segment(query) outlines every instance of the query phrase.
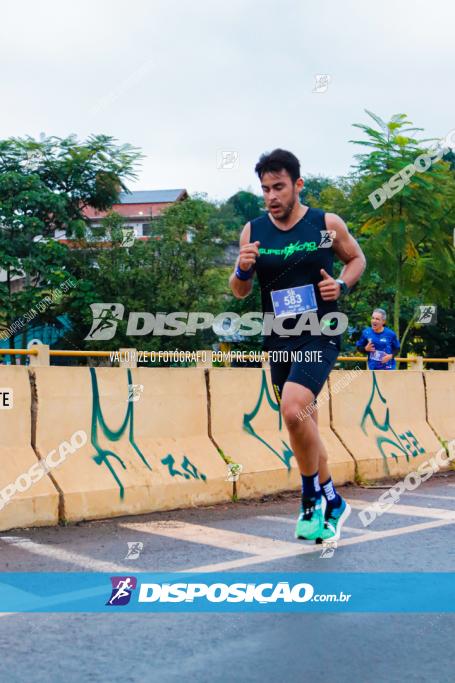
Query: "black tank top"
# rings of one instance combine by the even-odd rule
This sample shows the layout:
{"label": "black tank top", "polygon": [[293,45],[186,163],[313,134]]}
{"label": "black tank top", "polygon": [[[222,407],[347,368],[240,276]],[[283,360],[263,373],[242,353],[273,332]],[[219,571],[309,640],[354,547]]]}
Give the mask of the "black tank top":
{"label": "black tank top", "polygon": [[[323,279],[320,273],[322,267],[329,275],[333,276],[333,250],[331,246],[321,246],[327,233],[324,210],[309,207],[304,216],[290,230],[282,230],[276,227],[267,213],[250,221],[251,229],[250,242],[259,241],[259,257],[256,261],[256,272],[261,290],[261,296],[263,313],[273,313],[271,291],[304,285],[313,284],[318,308],[317,315],[319,319],[327,313],[338,311],[337,301],[322,301],[317,284]],[[304,330],[300,336],[283,337],[274,333],[264,338],[264,348],[270,349],[284,346],[292,348],[302,342],[302,338],[311,336],[310,330]],[[283,328],[291,329],[296,326],[301,316],[297,316],[283,321]],[[339,338],[322,335],[320,339],[335,340],[339,346]]]}

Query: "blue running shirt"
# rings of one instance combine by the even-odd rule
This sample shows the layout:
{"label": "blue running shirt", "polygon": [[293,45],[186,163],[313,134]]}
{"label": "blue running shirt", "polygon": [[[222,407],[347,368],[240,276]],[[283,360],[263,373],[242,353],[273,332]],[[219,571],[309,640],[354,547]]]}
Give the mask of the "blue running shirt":
{"label": "blue running shirt", "polygon": [[396,365],[395,358],[393,358],[385,364],[381,362],[380,358],[385,354],[390,354],[400,348],[400,344],[394,331],[389,328],[385,327],[381,333],[375,332],[370,326],[364,329],[360,338],[356,343],[356,347],[363,348],[367,345],[370,339],[375,347],[375,352],[368,353],[368,369],[373,370],[392,369],[396,369]]}

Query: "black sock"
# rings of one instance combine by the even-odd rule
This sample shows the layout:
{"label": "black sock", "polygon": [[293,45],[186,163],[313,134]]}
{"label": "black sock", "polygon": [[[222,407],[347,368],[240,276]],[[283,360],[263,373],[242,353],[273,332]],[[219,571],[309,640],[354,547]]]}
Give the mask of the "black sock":
{"label": "black sock", "polygon": [[332,509],[340,506],[342,501],[341,496],[337,492],[335,488],[331,476],[327,481],[321,484],[322,492],[327,502],[327,507]]}
{"label": "black sock", "polygon": [[302,499],[311,499],[317,501],[321,500],[322,494],[321,487],[319,481],[319,476],[317,471],[315,474],[309,476],[301,474],[302,482]]}

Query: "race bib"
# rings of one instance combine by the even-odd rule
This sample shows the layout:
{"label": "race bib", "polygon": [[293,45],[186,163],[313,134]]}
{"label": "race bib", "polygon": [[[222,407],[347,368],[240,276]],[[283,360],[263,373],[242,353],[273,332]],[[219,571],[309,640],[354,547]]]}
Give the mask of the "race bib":
{"label": "race bib", "polygon": [[371,359],[375,360],[376,361],[381,361],[382,359],[386,354],[384,351],[376,350],[371,355]]}
{"label": "race bib", "polygon": [[298,314],[310,311],[317,311],[317,306],[316,297],[313,284],[286,289],[272,291],[271,295],[274,312],[276,318]]}

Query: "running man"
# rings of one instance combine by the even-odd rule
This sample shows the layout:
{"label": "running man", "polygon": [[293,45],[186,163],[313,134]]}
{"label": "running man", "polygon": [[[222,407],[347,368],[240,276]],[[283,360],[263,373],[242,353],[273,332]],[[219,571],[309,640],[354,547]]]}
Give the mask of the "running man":
{"label": "running man", "polygon": [[117,592],[115,593],[109,601],[109,604],[112,604],[114,601],[127,596],[130,594],[130,591],[133,587],[131,583],[131,580],[128,576],[125,580],[121,580],[116,587]]}
{"label": "running man", "polygon": [[[303,312],[310,309],[312,300],[318,321],[324,314],[337,312],[337,299],[344,294],[359,280],[366,264],[362,251],[339,216],[302,205],[298,197],[304,186],[299,161],[291,152],[276,148],[272,153],[262,155],[255,169],[261,183],[267,213],[247,223],[241,232],[239,255],[229,281],[233,294],[241,300],[251,292],[255,272],[260,285],[263,313],[275,313],[279,306],[280,320],[284,334],[273,333],[265,338],[264,350],[288,350],[287,362],[270,362],[272,382],[302,478],[302,492],[301,509],[296,526],[295,537],[308,540],[325,539],[338,540],[343,523],[350,513],[350,507],[336,491],[328,467],[327,453],[319,435],[315,400],[335,363],[340,349],[340,335],[319,334],[321,327],[307,329],[297,336],[285,336],[286,331],[298,325],[300,319],[309,318],[307,313],[282,320],[282,306],[295,306],[295,294],[299,293]],[[334,253],[345,264],[339,279],[332,278]],[[307,351],[311,352],[309,361],[291,362],[290,351],[302,351],[301,357],[308,357]],[[291,289],[293,293],[284,304],[276,290]],[[326,501],[325,513],[322,507],[322,495]],[[304,290],[295,289],[307,285]]]}
{"label": "running man", "polygon": [[88,338],[92,337],[96,333],[98,334],[106,329],[110,329],[118,322],[119,318],[116,314],[116,305],[112,304],[109,308],[103,308],[99,316],[97,325],[93,327],[93,330],[89,333]]}
{"label": "running man", "polygon": [[371,318],[371,326],[364,329],[360,338],[355,345],[361,350],[368,353],[368,368],[371,370],[392,370],[396,369],[396,364],[395,357],[398,353],[400,348],[400,343],[395,332],[389,328],[385,326],[386,316],[385,310],[377,307],[373,312]]}

